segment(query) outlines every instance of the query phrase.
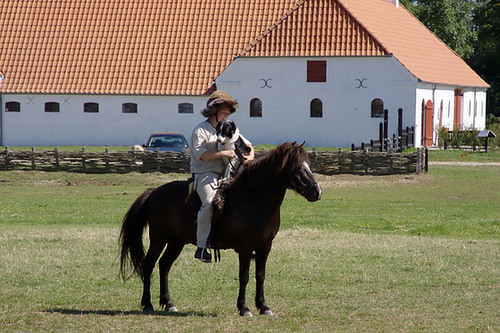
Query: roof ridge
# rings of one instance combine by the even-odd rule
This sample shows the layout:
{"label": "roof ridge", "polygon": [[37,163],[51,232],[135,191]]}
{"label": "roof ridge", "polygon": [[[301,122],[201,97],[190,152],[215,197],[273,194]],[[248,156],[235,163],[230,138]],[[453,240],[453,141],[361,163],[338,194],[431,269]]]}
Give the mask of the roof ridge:
{"label": "roof ridge", "polygon": [[386,54],[392,54],[384,44],[384,43],[380,41],[372,31],[365,25],[360,21],[356,15],[348,9],[349,7],[344,4],[342,0],[333,0],[335,1],[351,16],[353,20],[363,28],[369,35],[371,37],[377,42]]}
{"label": "roof ridge", "polygon": [[282,16],[279,20],[272,24],[272,26],[268,27],[266,31],[264,32],[252,42],[248,46],[248,47],[243,50],[238,56],[243,56],[248,53],[253,49],[263,40],[271,33],[276,30],[279,25],[280,25],[309,0],[300,0],[295,6]]}

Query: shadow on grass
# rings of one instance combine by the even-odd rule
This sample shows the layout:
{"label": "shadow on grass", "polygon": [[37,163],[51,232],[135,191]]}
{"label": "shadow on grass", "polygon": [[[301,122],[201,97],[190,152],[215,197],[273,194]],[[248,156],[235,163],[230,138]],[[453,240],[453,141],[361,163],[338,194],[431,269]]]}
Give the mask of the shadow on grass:
{"label": "shadow on grass", "polygon": [[217,317],[216,313],[194,312],[196,311],[178,312],[154,311],[149,311],[145,312],[141,311],[129,311],[107,310],[88,310],[66,309],[49,309],[45,310],[42,310],[42,312],[47,313],[57,313],[67,315],[90,315],[113,316],[123,316],[138,315],[153,316],[176,317],[186,317],[190,316],[201,317]]}

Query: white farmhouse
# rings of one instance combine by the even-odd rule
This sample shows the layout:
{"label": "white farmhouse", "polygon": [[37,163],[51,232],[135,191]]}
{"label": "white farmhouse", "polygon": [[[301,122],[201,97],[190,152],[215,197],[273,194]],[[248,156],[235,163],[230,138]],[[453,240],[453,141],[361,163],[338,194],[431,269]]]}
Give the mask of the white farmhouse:
{"label": "white farmhouse", "polygon": [[377,138],[383,110],[389,109],[389,134],[397,133],[397,109],[403,108],[403,127],[415,127],[415,146],[436,144],[438,126],[484,129],[487,84],[458,56],[395,0],[184,0],[137,1],[133,0],[57,0],[1,0],[0,8],[0,145],[141,145],[152,131],[179,131],[189,138],[192,128],[203,119],[199,111],[204,107],[209,93],[216,89],[227,91],[239,101],[240,108],[233,118],[244,134],[255,144],[305,140],[309,146],[347,147],[352,144]]}

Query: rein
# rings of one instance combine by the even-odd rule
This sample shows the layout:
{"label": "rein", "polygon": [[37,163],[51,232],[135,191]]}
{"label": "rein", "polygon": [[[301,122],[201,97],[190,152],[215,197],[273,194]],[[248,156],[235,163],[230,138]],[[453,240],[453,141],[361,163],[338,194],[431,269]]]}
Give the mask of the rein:
{"label": "rein", "polygon": [[[233,159],[232,158],[229,162],[230,167],[231,166],[234,171],[235,169],[235,174],[239,174],[240,172],[239,168],[236,167],[232,162]],[[243,154],[235,150],[235,153],[238,158],[240,161],[240,163],[243,163],[245,159],[244,160]]]}

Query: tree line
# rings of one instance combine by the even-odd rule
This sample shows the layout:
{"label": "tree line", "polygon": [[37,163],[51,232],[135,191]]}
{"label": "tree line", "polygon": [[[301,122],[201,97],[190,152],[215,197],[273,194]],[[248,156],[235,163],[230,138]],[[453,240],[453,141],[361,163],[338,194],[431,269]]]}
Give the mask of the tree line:
{"label": "tree line", "polygon": [[406,0],[400,0],[402,4],[414,15],[462,58],[492,87],[488,91],[486,112],[488,116],[487,123],[500,123],[500,0],[420,0],[416,1]]}

